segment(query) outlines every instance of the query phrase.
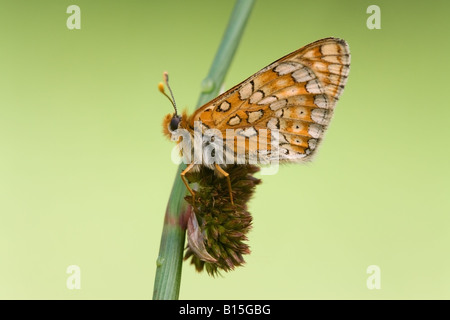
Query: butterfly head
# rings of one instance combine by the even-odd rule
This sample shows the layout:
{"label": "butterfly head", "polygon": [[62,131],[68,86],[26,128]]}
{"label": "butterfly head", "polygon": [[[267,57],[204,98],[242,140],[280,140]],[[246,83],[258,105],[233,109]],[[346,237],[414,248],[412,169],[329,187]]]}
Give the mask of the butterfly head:
{"label": "butterfly head", "polygon": [[176,113],[172,115],[168,128],[171,133],[176,131],[179,127],[179,125],[181,121],[181,116],[180,116]]}

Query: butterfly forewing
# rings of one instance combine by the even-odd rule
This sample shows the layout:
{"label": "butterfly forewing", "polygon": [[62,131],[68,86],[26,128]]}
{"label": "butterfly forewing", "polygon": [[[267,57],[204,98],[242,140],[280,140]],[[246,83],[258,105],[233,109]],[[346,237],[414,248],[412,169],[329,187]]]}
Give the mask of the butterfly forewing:
{"label": "butterfly forewing", "polygon": [[[310,44],[276,61],[199,109],[187,120],[193,126],[194,121],[202,121],[204,129],[212,128],[220,130],[225,138],[227,129],[235,129],[238,134],[248,138],[253,136],[267,133],[267,139],[256,144],[257,150],[262,149],[260,144],[264,144],[270,152],[270,147],[273,130],[279,132],[279,161],[304,161],[312,156],[330,121],[337,100],[342,92],[349,72],[350,58],[348,46],[344,40],[333,38],[326,38]],[[250,155],[252,145],[247,141],[244,147],[246,157]],[[234,146],[234,152],[238,152],[238,147]]]}

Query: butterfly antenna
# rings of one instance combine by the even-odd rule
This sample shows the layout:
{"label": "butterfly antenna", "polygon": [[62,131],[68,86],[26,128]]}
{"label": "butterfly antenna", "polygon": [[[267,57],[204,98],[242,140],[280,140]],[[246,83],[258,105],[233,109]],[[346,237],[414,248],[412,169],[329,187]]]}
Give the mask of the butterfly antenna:
{"label": "butterfly antenna", "polygon": [[172,90],[171,89],[169,83],[169,77],[167,72],[164,72],[163,75],[164,82],[167,87],[168,88],[170,93],[170,97],[166,94],[163,83],[159,83],[158,88],[161,93],[167,97],[173,106],[175,111],[175,115],[177,115],[177,109],[175,101]]}

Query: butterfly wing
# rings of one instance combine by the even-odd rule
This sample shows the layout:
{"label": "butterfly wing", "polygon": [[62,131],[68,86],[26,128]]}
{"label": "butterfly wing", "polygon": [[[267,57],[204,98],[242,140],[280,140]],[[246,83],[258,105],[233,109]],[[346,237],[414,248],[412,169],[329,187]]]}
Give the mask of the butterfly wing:
{"label": "butterfly wing", "polygon": [[[225,138],[227,129],[235,129],[238,135],[249,138],[267,130],[267,144],[270,154],[270,143],[274,137],[271,133],[278,132],[279,160],[295,162],[308,160],[314,153],[323,136],[332,116],[336,103],[345,85],[349,73],[350,55],[347,43],[343,40],[335,38],[326,38],[310,44],[281,58],[203,106],[199,109],[187,120],[192,128],[195,121],[202,121],[202,130],[211,129],[218,129]],[[247,157],[250,153],[248,141],[244,146]],[[233,152],[237,152],[237,145]]]}

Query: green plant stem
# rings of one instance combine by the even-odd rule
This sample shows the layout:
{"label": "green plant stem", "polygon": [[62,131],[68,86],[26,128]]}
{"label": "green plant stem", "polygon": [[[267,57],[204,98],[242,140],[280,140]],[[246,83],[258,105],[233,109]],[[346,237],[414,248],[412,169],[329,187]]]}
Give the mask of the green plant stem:
{"label": "green plant stem", "polygon": [[[182,163],[178,169],[168,203],[165,214],[164,224],[161,239],[154,285],[153,296],[153,300],[174,300],[178,299],[181,281],[181,276],[185,237],[186,225],[191,209],[184,200],[186,193],[186,189],[180,178],[180,173],[185,169],[186,165]],[[233,10],[226,30],[208,75],[204,80],[202,84],[202,92],[197,103],[197,107],[199,107],[217,96],[226,74],[236,51],[255,1],[256,0],[237,0]]]}

